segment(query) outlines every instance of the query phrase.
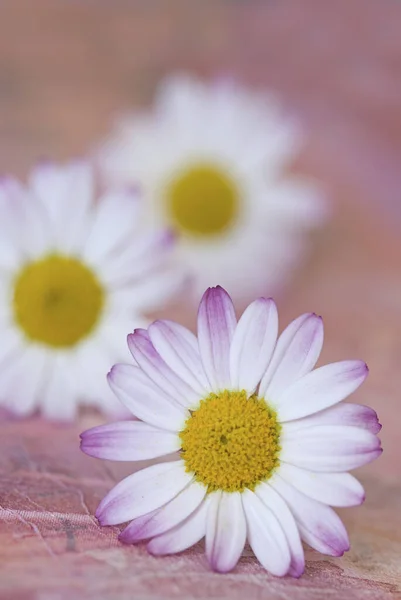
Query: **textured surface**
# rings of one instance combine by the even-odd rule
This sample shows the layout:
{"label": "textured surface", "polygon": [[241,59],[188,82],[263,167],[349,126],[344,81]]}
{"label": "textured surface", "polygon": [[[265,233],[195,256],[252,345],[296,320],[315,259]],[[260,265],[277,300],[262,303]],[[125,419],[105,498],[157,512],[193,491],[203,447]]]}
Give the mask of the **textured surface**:
{"label": "textured surface", "polygon": [[[99,528],[92,515],[101,497],[131,467],[93,460],[78,452],[78,433],[96,422],[97,416],[84,415],[75,426],[55,427],[38,420],[0,423],[0,594],[1,600],[128,599],[196,598],[361,599],[401,598],[401,467],[399,457],[399,420],[401,412],[401,249],[399,216],[401,212],[401,119],[401,4],[394,2],[348,1],[258,2],[135,1],[45,0],[3,0],[0,7],[0,169],[24,173],[39,154],[64,158],[84,152],[106,132],[114,111],[147,102],[159,77],[170,68],[191,67],[202,73],[232,69],[253,82],[274,84],[309,126],[310,139],[296,167],[324,180],[336,206],[332,224],[316,239],[314,254],[280,300],[281,324],[309,309],[323,315],[326,327],[326,343],[321,362],[353,357],[366,359],[371,369],[370,378],[354,398],[379,410],[384,451],[382,459],[358,472],[368,492],[364,507],[340,511],[350,531],[352,550],[342,559],[325,558],[309,550],[306,575],[300,581],[274,579],[263,572],[248,550],[234,572],[224,577],[210,573],[200,545],[176,558],[155,559],[146,555],[143,547],[125,547],[117,542],[117,528]],[[193,314],[184,318],[193,323]]]}

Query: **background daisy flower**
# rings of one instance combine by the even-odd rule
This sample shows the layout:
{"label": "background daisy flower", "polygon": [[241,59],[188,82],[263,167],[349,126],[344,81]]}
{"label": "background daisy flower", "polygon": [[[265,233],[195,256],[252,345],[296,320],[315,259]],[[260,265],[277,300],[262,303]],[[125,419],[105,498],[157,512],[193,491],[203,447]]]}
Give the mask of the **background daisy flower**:
{"label": "background daisy flower", "polygon": [[176,76],[168,79],[160,86],[152,113],[134,115],[123,120],[114,135],[100,151],[99,163],[107,183],[118,184],[140,181],[146,198],[147,218],[150,223],[171,226],[178,236],[177,252],[180,264],[194,276],[194,297],[197,301],[207,287],[221,282],[237,299],[277,288],[296,260],[300,260],[306,231],[321,222],[325,213],[325,207],[319,191],[307,181],[284,173],[297,150],[299,139],[294,123],[285,119],[277,102],[271,97],[244,89],[225,79],[211,85],[187,76]]}
{"label": "background daisy flower", "polygon": [[71,419],[75,413],[78,401],[108,409],[118,406],[106,383],[106,375],[111,361],[124,358],[124,330],[144,323],[143,311],[161,303],[173,293],[179,279],[166,267],[172,236],[164,231],[145,236],[137,226],[141,205],[135,189],[108,192],[95,203],[94,179],[92,169],[83,161],[64,166],[42,165],[32,171],[27,188],[12,179],[2,179],[0,186],[0,318],[2,337],[0,352],[0,400],[2,405],[22,416],[40,408],[45,416],[56,419]]}
{"label": "background daisy flower", "polygon": [[82,434],[82,450],[92,456],[114,460],[145,460],[180,452],[180,456],[138,471],[117,484],[100,503],[96,515],[103,526],[131,521],[119,538],[128,544],[146,540],[149,553],[159,555],[181,552],[205,537],[206,555],[213,569],[222,572],[230,571],[238,562],[247,539],[260,563],[272,574],[300,576],[304,569],[304,553],[301,540],[323,554],[340,557],[349,547],[347,531],[332,507],[358,506],[364,499],[363,487],[348,471],[373,460],[381,454],[380,441],[375,435],[380,429],[375,411],[365,406],[340,402],[357,389],[366,378],[368,370],[364,361],[348,360],[314,369],[323,345],[323,326],[321,318],[313,314],[304,314],[290,324],[277,340],[278,324],[277,310],[273,300],[261,298],[249,305],[237,323],[231,297],[220,286],[204,293],[198,312],[198,338],[182,326],[170,321],[156,321],[146,330],[140,329],[128,336],[128,344],[137,365],[115,365],[109,375],[110,385],[122,402],[141,420],[96,427]]}

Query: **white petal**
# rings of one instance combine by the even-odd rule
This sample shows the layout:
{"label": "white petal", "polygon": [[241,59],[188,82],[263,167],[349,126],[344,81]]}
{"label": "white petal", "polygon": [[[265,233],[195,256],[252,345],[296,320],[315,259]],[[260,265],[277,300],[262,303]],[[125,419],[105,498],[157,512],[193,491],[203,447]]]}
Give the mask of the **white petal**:
{"label": "white petal", "polygon": [[[267,483],[261,483],[255,488],[255,493],[272,512],[280,524],[287,540],[291,556],[291,562],[289,574],[295,577],[300,577],[304,571],[305,565],[305,558],[298,528],[294,518],[288,506],[281,496]],[[281,464],[280,471],[283,469]]]}
{"label": "white petal", "polygon": [[248,306],[239,320],[232,340],[230,354],[230,368],[231,384],[234,389],[245,390],[250,394],[254,392],[270,361],[277,337],[278,327],[278,320],[277,307],[272,299],[259,298]]}
{"label": "white petal", "polygon": [[320,425],[338,425],[359,427],[376,434],[381,430],[381,425],[378,420],[376,412],[371,408],[367,406],[351,403],[342,402],[306,417],[287,422],[285,425],[286,432],[291,433],[302,429]]}
{"label": "white petal", "polygon": [[148,543],[147,548],[149,553],[156,556],[161,555],[172,554],[180,552],[192,546],[202,539],[205,535],[206,525],[206,519],[210,498],[206,497],[197,510],[190,515],[186,520],[167,532],[154,538]]}
{"label": "white petal", "polygon": [[181,444],[178,435],[139,421],[122,421],[95,427],[82,433],[81,449],[88,455],[104,459],[120,461],[135,461],[151,459],[172,453],[179,450]]}
{"label": "white petal", "polygon": [[112,525],[122,523],[143,515],[162,506],[174,498],[191,480],[193,475],[186,473],[184,464],[182,460],[178,461],[156,464],[135,473],[122,480],[112,489],[100,503],[96,512],[96,516],[102,525]]}
{"label": "white petal", "polygon": [[368,431],[356,427],[340,426],[319,426],[307,428],[294,433],[287,434],[284,425],[280,440],[282,448],[280,455],[280,460],[312,471],[335,472],[342,472],[356,468],[372,460],[372,453],[378,452],[380,455],[380,440],[373,434]]}
{"label": "white petal", "polygon": [[93,199],[93,173],[89,163],[85,161],[75,161],[62,166],[58,166],[51,163],[45,163],[32,170],[30,177],[30,184],[32,189],[45,208],[50,220],[53,242],[56,247],[69,252],[80,248],[87,234],[88,217]]}
{"label": "white petal", "polygon": [[343,507],[360,505],[364,500],[365,496],[363,487],[354,476],[348,473],[322,473],[309,471],[286,463],[281,463],[280,468],[280,476],[290,484],[306,495],[322,503],[338,507]]}
{"label": "white petal", "polygon": [[249,490],[245,490],[242,495],[242,499],[245,513],[248,530],[248,540],[256,557],[265,569],[275,576],[283,576],[287,574],[290,568],[291,560],[291,556],[287,540],[282,528],[279,522],[273,513],[258,497],[255,493]]}
{"label": "white petal", "polygon": [[38,204],[26,188],[13,178],[3,178],[0,184],[0,209],[2,214],[0,218],[2,254],[0,258],[0,263],[7,267],[17,268],[19,264],[40,256],[47,249],[49,236],[48,234],[49,224],[42,206]]}
{"label": "white petal", "polygon": [[356,360],[352,361],[343,361],[323,366],[306,375],[288,387],[277,397],[269,399],[279,412],[279,420],[282,422],[301,418],[325,409],[343,400],[357,389],[367,377],[368,371],[366,364],[361,361]]}
{"label": "white petal", "polygon": [[230,347],[236,325],[235,311],[230,296],[218,285],[216,288],[209,288],[205,293],[200,303],[198,315],[198,340],[203,366],[210,384],[214,391],[230,389],[230,374],[229,363]]}
{"label": "white petal", "polygon": [[241,500],[241,494],[237,492],[230,493],[214,492],[211,496],[210,504],[207,517],[206,530],[206,555],[210,564],[215,571],[223,573],[227,572],[233,569],[237,563],[242,553],[246,539],[246,524],[244,512]]}
{"label": "white petal", "polygon": [[259,395],[274,400],[291,384],[313,369],[319,357],[323,343],[323,323],[321,318],[314,314],[307,313],[293,321],[283,332],[279,338],[270,364],[261,382]]}
{"label": "white petal", "polygon": [[109,193],[100,199],[93,216],[92,226],[86,241],[83,255],[90,264],[99,265],[109,255],[117,250],[120,250],[126,244],[128,236],[132,231],[137,220],[140,207],[139,194],[136,189],[126,189]]}
{"label": "white petal", "polygon": [[125,543],[135,543],[141,540],[148,539],[162,534],[183,522],[199,507],[205,497],[207,490],[205,486],[196,482],[192,482],[168,503],[152,512],[144,515],[133,520],[124,530],[120,535],[119,540]]}
{"label": "white petal", "polygon": [[129,348],[134,358],[140,367],[158,387],[176,400],[182,407],[188,407],[196,405],[199,401],[199,394],[190,386],[176,373],[169,367],[156,350],[152,343],[147,331],[142,329],[136,329],[133,334],[130,334],[127,339]]}
{"label": "white petal", "polygon": [[176,404],[173,399],[160,390],[139,368],[131,365],[120,364],[114,366],[111,370],[108,376],[108,381],[112,389],[119,399],[136,417],[150,424],[160,428],[176,432],[183,429],[185,422],[189,415],[185,412],[183,408]]}
{"label": "white petal", "polygon": [[121,307],[124,311],[128,308],[132,311],[149,313],[165,306],[173,297],[177,296],[185,287],[185,278],[183,270],[174,266],[167,268],[160,272],[149,274],[145,277],[136,281],[126,285],[122,288],[111,291],[113,304],[117,307]]}
{"label": "white petal", "polygon": [[150,338],[156,350],[169,367],[176,373],[201,396],[207,395],[209,390],[209,385],[201,362],[197,340],[195,335],[183,326],[171,321],[163,320],[158,320],[153,323],[148,330]]}
{"label": "white petal", "polygon": [[[14,357],[18,355],[18,353],[22,352],[26,345],[26,342],[21,332],[13,324],[6,323],[5,325],[2,318],[1,329],[0,360],[0,364],[1,368],[6,362],[12,361]],[[6,316],[4,320],[9,321]]]}
{"label": "white petal", "polygon": [[113,288],[125,286],[135,282],[142,278],[146,279],[167,266],[173,249],[175,240],[170,231],[163,230],[152,234],[141,234],[140,239],[129,239],[122,248],[119,247],[117,251],[106,256],[98,267],[101,268],[102,279],[109,286]]}
{"label": "white petal", "polygon": [[19,350],[14,356],[9,356],[8,360],[2,364],[2,368],[0,382],[0,396],[1,404],[7,407],[11,412],[20,416],[31,414],[37,407],[40,396],[42,386],[46,376],[49,363],[48,354],[44,349],[31,345],[27,345]]}
{"label": "white petal", "polygon": [[270,480],[271,484],[284,499],[288,504],[297,522],[303,540],[313,548],[319,552],[332,556],[342,556],[344,552],[349,549],[349,542],[347,533],[342,522],[336,513],[328,506],[310,498],[300,492],[277,475]]}
{"label": "white petal", "polygon": [[51,420],[71,421],[75,415],[79,398],[77,397],[76,388],[76,383],[74,376],[69,367],[70,357],[66,354],[60,352],[52,356],[52,363],[49,369],[49,376],[46,382],[40,401],[43,416]]}

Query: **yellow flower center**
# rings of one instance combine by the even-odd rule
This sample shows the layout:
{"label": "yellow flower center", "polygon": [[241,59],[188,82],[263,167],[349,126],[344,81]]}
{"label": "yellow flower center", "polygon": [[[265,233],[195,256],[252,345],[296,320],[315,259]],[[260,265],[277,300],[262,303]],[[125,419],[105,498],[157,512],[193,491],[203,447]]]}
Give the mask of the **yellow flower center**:
{"label": "yellow flower center", "polygon": [[211,236],[222,233],[232,226],[238,214],[240,201],[240,195],[237,184],[233,181],[229,174],[217,167],[207,164],[200,164],[188,168],[179,174],[169,182],[166,195],[168,213],[175,228],[182,233],[200,237]]}
{"label": "yellow flower center", "polygon": [[209,492],[220,490],[228,492],[242,491],[246,488],[253,489],[260,482],[269,478],[279,462],[279,450],[280,427],[275,411],[270,408],[263,399],[253,396],[248,399],[246,391],[230,391],[226,390],[218,394],[213,393],[201,401],[199,408],[187,419],[184,430],[180,434],[182,453],[187,472],[193,472],[197,481],[207,486]]}
{"label": "yellow flower center", "polygon": [[88,335],[94,328],[98,321],[101,314],[104,302],[104,290],[93,272],[76,258],[58,255],[51,255],[25,265],[16,277],[14,288],[13,306],[15,320],[24,332],[27,338],[54,347],[71,347]]}

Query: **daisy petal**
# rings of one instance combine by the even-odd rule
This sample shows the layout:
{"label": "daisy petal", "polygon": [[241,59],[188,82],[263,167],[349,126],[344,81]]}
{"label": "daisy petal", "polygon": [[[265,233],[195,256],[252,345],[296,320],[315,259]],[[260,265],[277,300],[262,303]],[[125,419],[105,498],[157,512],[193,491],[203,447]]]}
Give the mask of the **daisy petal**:
{"label": "daisy petal", "polygon": [[77,383],[75,379],[72,375],[71,364],[71,356],[66,356],[60,353],[55,356],[51,361],[48,377],[41,395],[40,401],[42,409],[42,413],[44,417],[50,420],[65,421],[70,421],[74,418],[76,411],[78,399],[76,391]]}
{"label": "daisy petal", "polygon": [[218,286],[214,288],[209,288],[202,297],[198,313],[198,342],[203,366],[210,384],[214,391],[230,388],[230,372],[229,363],[230,347],[236,325],[235,311],[230,297],[222,287]]}
{"label": "daisy petal", "polygon": [[163,534],[154,538],[148,543],[147,548],[149,553],[155,556],[178,553],[192,546],[202,539],[205,535],[206,527],[206,520],[210,498],[208,496],[201,504],[196,511],[191,514],[184,522]]}
{"label": "daisy petal", "polygon": [[64,251],[69,251],[81,248],[82,243],[86,236],[87,218],[93,198],[93,172],[88,162],[78,160],[61,167],[51,163],[44,163],[33,170],[30,177],[30,184],[35,194],[45,208],[52,224],[53,238],[55,244]]}
{"label": "daisy petal", "polygon": [[210,504],[207,517],[206,530],[206,555],[210,564],[215,571],[223,573],[227,572],[233,569],[237,563],[242,553],[246,539],[246,524],[244,512],[241,500],[241,494],[237,492],[230,493],[214,492],[211,496]]}
{"label": "daisy petal", "polygon": [[188,416],[184,409],[175,403],[173,399],[168,396],[161,390],[137,367],[131,365],[119,364],[113,367],[108,375],[109,384],[112,389],[120,401],[138,418],[154,426],[171,431],[179,431],[184,427],[185,421]]}
{"label": "daisy petal", "polygon": [[156,350],[168,366],[176,373],[201,396],[207,395],[210,389],[201,361],[196,337],[193,333],[183,326],[168,320],[157,320],[149,328],[149,336]]}
{"label": "daisy petal", "polygon": [[179,450],[180,442],[178,435],[139,421],[124,421],[98,426],[81,433],[81,450],[91,456],[108,460],[125,461],[135,461],[151,459],[169,454]]}
{"label": "daisy petal", "polygon": [[133,520],[124,530],[120,535],[119,540],[125,543],[132,544],[142,540],[154,537],[162,534],[183,522],[188,517],[200,506],[206,494],[206,487],[196,482],[192,482],[168,503],[152,512],[144,515]]}
{"label": "daisy petal", "polygon": [[381,429],[381,424],[379,423],[377,413],[371,408],[367,406],[351,403],[342,402],[327,409],[325,409],[307,417],[290,421],[285,424],[285,428],[288,433],[292,433],[301,429],[319,425],[339,425],[359,427],[376,435]]}
{"label": "daisy petal", "polygon": [[106,496],[100,503],[96,512],[96,516],[102,525],[115,525],[141,516],[162,506],[174,498],[191,480],[193,476],[185,472],[185,467],[182,461],[176,461],[157,464],[136,472],[119,482]]}
{"label": "daisy petal", "polygon": [[306,495],[318,501],[332,506],[341,507],[356,506],[361,504],[364,500],[365,496],[363,487],[355,477],[348,473],[322,473],[309,471],[286,463],[281,463],[280,468],[280,476],[290,484]]}
{"label": "daisy petal", "polygon": [[231,385],[233,389],[245,390],[251,395],[257,386],[269,363],[276,342],[278,329],[278,320],[277,307],[272,299],[260,298],[248,306],[239,320],[232,340],[230,354],[230,369]]}
{"label": "daisy petal", "polygon": [[245,490],[242,495],[242,500],[244,508],[248,530],[248,540],[256,557],[265,569],[275,576],[283,576],[287,574],[289,570],[291,562],[291,556],[287,540],[281,527],[279,522],[273,513],[262,501],[255,493],[249,490]]}
{"label": "daisy petal", "polygon": [[9,409],[14,413],[20,416],[24,416],[32,413],[37,406],[40,397],[41,389],[45,380],[49,363],[49,357],[46,351],[39,347],[33,346],[26,346],[21,348],[15,356],[11,356],[2,366],[2,372],[0,380],[0,396],[1,404]]}
{"label": "daisy petal", "polygon": [[307,313],[293,321],[283,332],[279,338],[270,364],[261,382],[260,389],[260,395],[271,400],[275,399],[290,385],[312,370],[318,360],[323,344],[323,323],[321,318],[312,313]]}
{"label": "daisy petal", "polygon": [[279,414],[279,420],[283,422],[301,418],[325,409],[341,401],[351,394],[361,385],[368,375],[367,365],[363,361],[355,360],[353,361],[343,361],[323,366],[306,375],[291,385],[277,397],[268,399],[277,407]]}
{"label": "daisy petal", "polygon": [[[284,532],[289,548],[291,556],[291,561],[289,574],[294,577],[300,577],[304,571],[305,565],[305,557],[297,525],[293,516],[288,506],[281,496],[267,483],[260,483],[255,490],[255,493],[272,512],[280,524]],[[281,464],[280,473],[282,468]]]}
{"label": "daisy petal", "polygon": [[137,190],[133,189],[126,189],[109,193],[100,199],[95,211],[91,229],[86,241],[83,254],[86,259],[90,264],[101,265],[103,260],[113,252],[122,248],[132,230],[138,215],[140,204]]}
{"label": "daisy petal", "polygon": [[279,460],[313,471],[332,472],[344,472],[366,464],[372,460],[372,453],[381,453],[380,440],[368,431],[356,427],[342,426],[320,426],[312,427],[287,435],[284,424],[281,437],[282,449]]}
{"label": "daisy petal", "polygon": [[168,394],[184,407],[189,407],[195,405],[199,402],[199,394],[171,369],[162,358],[153,345],[147,331],[143,329],[136,329],[133,334],[128,335],[128,346],[134,358],[140,367],[154,383]]}
{"label": "daisy petal", "polygon": [[341,520],[335,512],[328,506],[310,498],[297,490],[278,475],[271,479],[271,484],[278,493],[282,496],[289,506],[296,520],[303,540],[313,548],[321,553],[333,556],[342,556],[345,551],[349,550],[349,542],[347,533]]}

